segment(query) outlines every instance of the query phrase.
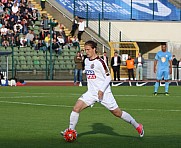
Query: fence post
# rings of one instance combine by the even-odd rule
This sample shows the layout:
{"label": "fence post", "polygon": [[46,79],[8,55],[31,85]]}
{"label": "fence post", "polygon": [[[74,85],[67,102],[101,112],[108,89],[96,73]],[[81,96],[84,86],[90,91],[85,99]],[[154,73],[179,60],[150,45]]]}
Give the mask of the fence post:
{"label": "fence post", "polygon": [[153,1],[153,19],[154,21],[154,16],[155,4],[154,0]]}
{"label": "fence post", "polygon": [[52,24],[51,26],[52,21],[50,18],[50,80],[54,79],[53,78],[53,72],[52,59]]}
{"label": "fence post", "polygon": [[109,43],[111,39],[111,22],[109,22]]}
{"label": "fence post", "polygon": [[[181,20],[181,9],[180,10],[180,22]],[[180,8],[181,8],[181,4],[180,3]]]}
{"label": "fence post", "polygon": [[132,0],[131,1],[131,15],[130,19],[132,20],[133,19],[132,16],[132,9],[133,11],[132,6]]}
{"label": "fence post", "polygon": [[99,12],[98,21],[99,21],[98,24],[98,36],[100,37],[101,36],[101,32],[100,19],[100,14]]}
{"label": "fence post", "polygon": [[12,45],[12,78],[14,78],[14,47]]}
{"label": "fence post", "polygon": [[75,18],[75,8],[76,10],[75,5],[76,5],[75,2],[77,0],[74,0],[73,9],[73,18]]}
{"label": "fence post", "polygon": [[120,30],[119,38],[120,38],[119,40],[121,43],[122,39],[122,32]]}
{"label": "fence post", "polygon": [[46,66],[46,80],[48,80],[48,62],[47,53],[47,49],[46,52],[46,62],[45,60],[46,64],[45,62]]}
{"label": "fence post", "polygon": [[104,0],[102,0],[102,19],[104,19]]}
{"label": "fence post", "polygon": [[88,27],[88,16],[89,18],[88,13],[88,4],[86,4],[86,27]]}

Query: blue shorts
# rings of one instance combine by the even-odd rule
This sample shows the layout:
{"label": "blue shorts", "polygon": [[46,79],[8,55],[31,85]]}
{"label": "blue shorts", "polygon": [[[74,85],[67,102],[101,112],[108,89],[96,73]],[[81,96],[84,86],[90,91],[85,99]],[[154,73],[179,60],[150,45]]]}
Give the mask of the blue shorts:
{"label": "blue shorts", "polygon": [[165,71],[161,70],[159,71],[157,71],[157,80],[162,80],[164,77],[164,80],[169,80],[169,71]]}

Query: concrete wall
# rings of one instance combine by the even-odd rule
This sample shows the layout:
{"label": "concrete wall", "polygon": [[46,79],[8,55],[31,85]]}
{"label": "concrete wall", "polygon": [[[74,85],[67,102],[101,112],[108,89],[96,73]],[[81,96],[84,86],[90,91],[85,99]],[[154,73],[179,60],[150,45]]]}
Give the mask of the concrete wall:
{"label": "concrete wall", "polygon": [[119,30],[129,38],[134,41],[144,41],[159,42],[157,41],[181,42],[181,23],[177,22],[112,22],[117,28]]}
{"label": "concrete wall", "polygon": [[[141,42],[158,42],[162,41],[171,42],[180,42],[181,44],[181,22],[134,22],[136,21],[132,22],[118,22],[114,21],[116,22],[111,22],[111,29],[112,35],[111,40],[116,41],[116,40],[119,41],[119,33],[121,30],[122,34],[122,40],[125,41],[127,40]],[[106,21],[102,21],[101,24],[101,34],[104,35],[104,34],[108,34],[108,23],[110,23]],[[94,26],[94,27],[97,31],[97,27]],[[90,27],[92,28],[91,24]]]}
{"label": "concrete wall", "polygon": [[[150,43],[159,42],[167,42],[168,44],[168,50],[172,52],[173,55],[174,53],[179,60],[181,56],[181,22],[167,22],[159,21],[151,22],[145,21],[147,22],[141,21],[123,21],[114,21],[112,22],[111,23],[111,33],[110,41],[120,41],[120,30],[121,32],[121,41],[127,41],[146,42]],[[107,21],[101,21],[100,26],[101,24],[101,36],[107,40],[109,39],[109,22]],[[89,23],[89,27],[97,32],[98,32],[98,22],[96,21],[90,21]],[[154,53],[159,49],[153,48],[144,55],[144,56],[148,57],[148,53]]]}

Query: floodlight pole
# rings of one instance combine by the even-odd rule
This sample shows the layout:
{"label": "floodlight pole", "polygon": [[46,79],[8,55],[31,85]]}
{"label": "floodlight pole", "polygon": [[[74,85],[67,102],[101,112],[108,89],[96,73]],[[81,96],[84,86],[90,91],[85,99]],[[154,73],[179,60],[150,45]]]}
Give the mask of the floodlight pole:
{"label": "floodlight pole", "polygon": [[154,8],[155,3],[154,0],[153,1],[153,21],[154,19],[154,14],[155,6]]}
{"label": "floodlight pole", "polygon": [[132,19],[132,15],[133,11],[132,4],[132,0],[131,1],[131,21]]}
{"label": "floodlight pole", "polygon": [[102,19],[104,19],[104,0],[102,0]]}
{"label": "floodlight pole", "polygon": [[12,78],[14,78],[14,47],[12,45],[12,68],[11,66],[12,70]]}
{"label": "floodlight pole", "polygon": [[75,12],[76,6],[75,8],[76,3],[74,2],[77,0],[74,0],[73,9],[73,18],[75,18]]}
{"label": "floodlight pole", "polygon": [[54,79],[53,78],[53,72],[52,59],[52,21],[50,18],[50,80]]}
{"label": "floodlight pole", "polygon": [[50,23],[48,23],[50,26],[50,80],[53,80],[53,69],[52,56],[52,33],[53,27],[57,26],[59,24],[51,21],[53,20],[50,19]]}
{"label": "floodlight pole", "polygon": [[111,22],[109,22],[109,43],[111,40]]}

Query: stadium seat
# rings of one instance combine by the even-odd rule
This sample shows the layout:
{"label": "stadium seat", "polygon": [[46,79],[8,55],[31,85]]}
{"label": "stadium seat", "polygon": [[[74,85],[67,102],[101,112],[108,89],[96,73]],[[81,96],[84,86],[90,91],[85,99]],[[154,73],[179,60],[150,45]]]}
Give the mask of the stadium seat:
{"label": "stadium seat", "polygon": [[71,51],[70,54],[71,56],[75,56],[76,55],[76,51]]}
{"label": "stadium seat", "polygon": [[64,58],[63,56],[64,60],[69,60],[69,56],[64,56]]}
{"label": "stadium seat", "polygon": [[68,68],[69,70],[73,69],[73,65],[71,64],[67,64],[66,68],[67,66],[67,70]]}
{"label": "stadium seat", "polygon": [[13,47],[14,52],[18,52],[19,50],[19,48],[17,47]]}
{"label": "stadium seat", "polygon": [[38,26],[34,26],[34,30],[33,28],[34,31],[37,30],[39,31],[40,27]]}
{"label": "stadium seat", "polygon": [[37,35],[39,34],[39,30],[34,29],[34,34]]}
{"label": "stadium seat", "polygon": [[12,51],[12,47],[6,47],[6,51]]}
{"label": "stadium seat", "polygon": [[5,47],[1,46],[0,47],[0,51],[6,51]]}
{"label": "stadium seat", "polygon": [[70,59],[73,60],[74,60],[74,57],[76,56],[70,56]]}
{"label": "stadium seat", "polygon": [[60,69],[59,65],[57,64],[56,64],[54,65],[54,69],[57,69],[55,70]]}
{"label": "stadium seat", "polygon": [[42,25],[41,24],[41,21],[35,21],[35,25],[38,26]]}

